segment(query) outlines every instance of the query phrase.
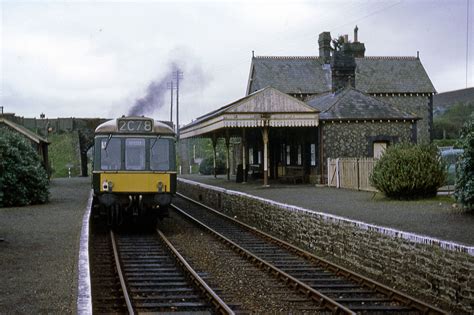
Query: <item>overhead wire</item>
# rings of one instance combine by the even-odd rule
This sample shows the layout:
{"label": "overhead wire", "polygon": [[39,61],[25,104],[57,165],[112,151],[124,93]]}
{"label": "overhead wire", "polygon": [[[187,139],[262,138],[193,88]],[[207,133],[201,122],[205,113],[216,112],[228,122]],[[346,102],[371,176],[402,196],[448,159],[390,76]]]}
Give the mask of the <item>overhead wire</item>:
{"label": "overhead wire", "polygon": [[[361,21],[399,5],[405,1],[401,0],[387,6],[379,7],[375,10],[359,18],[356,18],[348,22],[329,28],[330,31],[333,31],[348,25],[354,24]],[[229,68],[236,68],[237,66],[241,66],[248,63],[248,57],[240,58],[230,64],[221,65],[214,67],[214,72],[229,71]],[[286,44],[285,48],[293,46],[305,39],[311,37],[315,37],[314,33],[311,33],[311,35],[305,35],[296,37],[291,40],[291,42]],[[351,4],[351,7],[344,9],[347,11],[356,11],[356,9],[363,7],[358,3],[356,2]],[[278,39],[279,37],[281,40],[282,34],[286,34],[289,32],[282,32],[277,33],[277,37],[272,37],[272,41],[282,42]],[[328,13],[323,15],[323,19],[320,19],[320,23],[324,23],[331,18]],[[285,49],[278,49],[276,50],[272,50],[271,54],[279,54],[277,53],[287,50]],[[243,47],[232,51],[235,52],[244,51]],[[267,43],[262,43],[259,47],[263,47],[267,45]],[[368,3],[373,7],[373,2],[369,1]],[[257,45],[256,49],[257,51],[258,47]]]}

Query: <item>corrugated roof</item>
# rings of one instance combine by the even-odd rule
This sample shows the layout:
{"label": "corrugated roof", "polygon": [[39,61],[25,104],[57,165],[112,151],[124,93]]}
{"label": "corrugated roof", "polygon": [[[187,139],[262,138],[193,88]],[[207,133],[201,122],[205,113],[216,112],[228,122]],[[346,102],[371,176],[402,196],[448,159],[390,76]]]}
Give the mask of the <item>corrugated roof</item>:
{"label": "corrugated roof", "polygon": [[395,108],[390,104],[362,92],[351,87],[348,87],[335,93],[327,93],[323,95],[317,96],[308,101],[307,104],[319,110],[321,120],[347,120],[388,119],[419,119],[414,115],[403,112]]}
{"label": "corrugated roof", "polygon": [[[318,111],[314,108],[303,102],[272,87],[266,87],[231,103],[197,118],[189,124],[179,129],[182,134],[200,125],[205,126],[208,121],[222,117],[227,114],[231,115],[235,121],[249,119],[258,120],[262,116],[259,114],[301,114],[300,117],[293,117],[294,122],[299,121],[304,118],[315,116],[315,125],[317,125],[317,117]],[[256,117],[247,118],[248,114],[258,114]],[[242,118],[238,114],[243,114]],[[308,117],[305,114],[310,114]],[[291,121],[293,119],[287,118]],[[226,119],[229,120],[228,116]]]}
{"label": "corrugated roof", "polygon": [[[252,59],[251,73],[247,93],[251,93],[264,87],[271,86],[285,93],[292,94],[319,94],[330,91],[332,82],[330,64],[324,64],[322,57],[277,57],[259,56]],[[434,93],[435,89],[424,68],[419,58],[413,57],[365,57],[356,59],[356,88],[366,93]]]}
{"label": "corrugated roof", "polygon": [[[297,99],[290,96],[284,94],[280,91],[272,87],[265,87],[233,102],[217,109],[197,118],[187,125],[180,128],[180,130],[185,129],[191,126],[197,125],[203,121],[208,120],[239,106],[243,104],[249,100],[249,99],[263,95],[264,98],[271,94],[278,94],[295,103],[307,107],[307,104]],[[259,111],[256,105],[250,112],[254,113],[254,112],[258,113],[263,112],[268,112],[267,110],[263,110]],[[258,100],[262,103],[262,98]]]}
{"label": "corrugated roof", "polygon": [[0,118],[0,125],[4,124],[17,131],[36,143],[41,143],[41,142],[49,144],[50,142],[46,139],[33,132],[26,128],[11,121],[4,118]]}

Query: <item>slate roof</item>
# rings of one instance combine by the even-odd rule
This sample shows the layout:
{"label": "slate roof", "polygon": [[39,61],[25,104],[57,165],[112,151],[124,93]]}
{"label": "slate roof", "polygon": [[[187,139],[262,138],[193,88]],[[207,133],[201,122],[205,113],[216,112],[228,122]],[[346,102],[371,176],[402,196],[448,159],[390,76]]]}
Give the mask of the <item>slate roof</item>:
{"label": "slate roof", "polygon": [[330,66],[323,63],[321,58],[317,57],[252,57],[251,89],[246,93],[248,94],[268,86],[271,86],[287,94],[300,93],[310,94],[321,93],[331,90],[331,73]]}
{"label": "slate roof", "polygon": [[[267,86],[271,86],[285,93],[292,94],[319,94],[330,91],[332,82],[330,64],[324,64],[322,57],[278,57],[258,56],[252,58],[251,71],[247,90],[248,94]],[[356,89],[366,93],[436,93],[435,89],[418,57],[370,57],[355,58],[356,64]]]}
{"label": "slate roof", "polygon": [[390,104],[371,96],[351,87],[348,87],[335,93],[327,93],[315,97],[306,102],[307,104],[320,111],[320,120],[346,120],[391,119],[409,120],[418,119],[415,115],[403,112],[395,108]]}

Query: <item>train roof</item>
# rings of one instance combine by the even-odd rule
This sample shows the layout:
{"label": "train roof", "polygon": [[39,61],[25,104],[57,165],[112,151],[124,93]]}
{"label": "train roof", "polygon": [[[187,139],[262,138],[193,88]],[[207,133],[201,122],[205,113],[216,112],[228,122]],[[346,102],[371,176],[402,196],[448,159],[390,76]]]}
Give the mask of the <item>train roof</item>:
{"label": "train roof", "polygon": [[[172,127],[170,126],[171,122],[165,122],[153,119],[153,118],[138,116],[129,116],[127,117],[123,117],[110,120],[103,123],[98,126],[95,130],[95,134],[125,134],[123,133],[131,134],[129,133],[138,134],[159,134],[166,135],[175,136],[175,133]],[[153,121],[153,130],[149,132],[125,132],[119,131],[118,122],[120,120],[132,120],[136,121],[138,120],[149,121],[149,120]]]}

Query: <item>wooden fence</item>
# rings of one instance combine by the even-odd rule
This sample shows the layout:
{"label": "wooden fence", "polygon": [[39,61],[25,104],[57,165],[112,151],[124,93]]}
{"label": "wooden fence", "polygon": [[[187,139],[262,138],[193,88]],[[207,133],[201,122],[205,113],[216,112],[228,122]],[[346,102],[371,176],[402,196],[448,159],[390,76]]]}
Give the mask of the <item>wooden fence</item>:
{"label": "wooden fence", "polygon": [[369,178],[375,164],[377,160],[373,158],[342,158],[332,159],[328,158],[328,186],[332,187],[353,189],[371,191],[376,191],[376,189],[370,185]]}

